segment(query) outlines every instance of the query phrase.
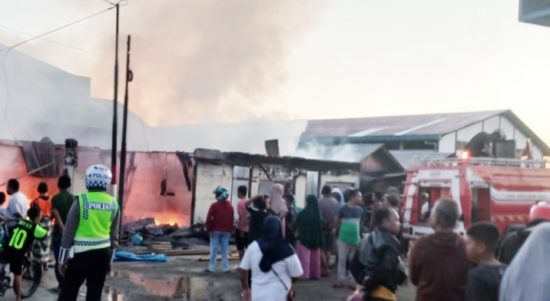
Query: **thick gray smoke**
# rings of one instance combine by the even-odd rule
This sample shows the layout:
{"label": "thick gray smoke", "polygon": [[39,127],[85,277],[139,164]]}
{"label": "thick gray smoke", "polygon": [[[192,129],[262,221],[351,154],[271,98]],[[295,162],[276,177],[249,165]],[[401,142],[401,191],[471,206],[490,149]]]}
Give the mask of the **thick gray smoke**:
{"label": "thick gray smoke", "polygon": [[[260,111],[265,99],[279,88],[286,80],[286,59],[291,49],[314,23],[323,1],[307,0],[248,1],[194,0],[190,1],[168,0],[129,0],[127,5],[121,7],[120,66],[120,101],[122,101],[125,63],[126,35],[132,34],[132,67],[135,77],[130,87],[130,109],[152,125],[234,122],[262,119],[281,119],[281,112]],[[37,140],[48,135],[57,143],[62,143],[65,137],[74,137],[87,145],[104,147],[110,145],[110,103],[94,98],[112,99],[114,39],[114,9],[101,15],[15,49],[7,57],[0,79],[0,110],[6,108],[7,118],[0,121],[0,139]],[[59,26],[108,7],[104,1],[74,0],[38,1],[29,0],[29,6],[24,10],[18,5],[7,5],[0,16],[11,28],[0,28],[0,43],[9,46],[33,35]],[[237,148],[226,144],[204,143],[201,136],[194,141],[172,135],[164,137],[163,131],[149,131],[131,115],[130,143],[134,149],[191,149],[187,145],[215,147],[229,150]],[[248,139],[257,139],[260,146],[264,139],[279,138],[278,133],[271,133],[266,128],[266,133]],[[159,141],[165,139],[174,141],[173,146]],[[10,124],[12,132],[8,132],[6,122]],[[85,77],[91,78],[91,89],[87,81]],[[54,66],[42,64],[38,59]]]}
{"label": "thick gray smoke", "polygon": [[[233,121],[258,117],[255,107],[285,82],[286,74],[285,58],[291,46],[311,24],[321,2],[312,0],[297,1],[293,0],[259,1],[236,0],[230,1],[209,0],[193,1],[159,0],[153,2],[146,0],[130,0],[129,5],[121,8],[123,38],[122,49],[125,49],[125,34],[132,34],[132,62],[135,78],[131,90],[134,111],[153,124],[195,123]],[[94,73],[95,87],[111,87],[110,79]],[[108,35],[101,41],[103,49],[112,49],[112,36]]]}

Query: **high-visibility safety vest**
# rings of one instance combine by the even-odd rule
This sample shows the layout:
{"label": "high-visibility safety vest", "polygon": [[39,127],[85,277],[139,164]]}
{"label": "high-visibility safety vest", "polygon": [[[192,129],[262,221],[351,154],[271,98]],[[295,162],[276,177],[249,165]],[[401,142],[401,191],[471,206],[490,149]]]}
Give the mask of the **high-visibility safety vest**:
{"label": "high-visibility safety vest", "polygon": [[110,236],[112,223],[116,216],[118,209],[118,205],[115,199],[106,193],[102,192],[88,192],[80,195],[78,199],[79,203],[79,223],[74,240],[74,253],[80,253],[92,250],[108,248],[111,246]]}

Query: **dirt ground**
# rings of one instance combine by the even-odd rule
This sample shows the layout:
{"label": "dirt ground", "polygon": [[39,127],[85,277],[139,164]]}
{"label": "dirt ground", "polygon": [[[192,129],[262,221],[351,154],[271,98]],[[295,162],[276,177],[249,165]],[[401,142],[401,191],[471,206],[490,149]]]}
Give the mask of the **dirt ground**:
{"label": "dirt ground", "polygon": [[[114,270],[107,281],[103,300],[112,301],[139,301],[174,300],[213,301],[241,301],[239,276],[237,272],[208,274],[203,272],[206,262],[199,262],[197,257],[172,257],[168,263],[115,263],[113,267]],[[353,292],[348,289],[333,289],[334,276],[317,281],[299,281],[296,286],[298,294],[297,300],[343,300]],[[51,269],[43,279],[40,289],[30,300],[43,301],[56,300],[57,296],[47,290],[57,285]],[[414,286],[401,287],[398,293],[398,301],[414,301]],[[5,299],[12,299],[14,295],[10,292]],[[84,288],[79,300],[84,300]],[[233,268],[237,268],[237,262],[232,262]]]}

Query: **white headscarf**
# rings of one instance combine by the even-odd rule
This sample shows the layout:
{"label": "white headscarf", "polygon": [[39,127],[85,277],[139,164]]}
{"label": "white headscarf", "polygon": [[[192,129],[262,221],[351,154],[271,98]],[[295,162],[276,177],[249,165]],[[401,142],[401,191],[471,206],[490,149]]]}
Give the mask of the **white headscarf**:
{"label": "white headscarf", "polygon": [[288,211],[288,207],[287,209],[286,203],[283,197],[284,195],[284,186],[280,184],[274,184],[272,187],[270,195],[271,205],[271,209],[277,214],[281,216],[285,216]]}
{"label": "white headscarf", "polygon": [[502,280],[500,290],[499,301],[522,301],[526,300],[533,301],[543,301],[550,300],[550,223],[543,223],[533,228],[529,237],[514,258],[507,270]]}
{"label": "white headscarf", "polygon": [[343,193],[342,192],[340,188],[336,187],[334,187],[331,192],[334,196],[334,194],[338,194],[340,197],[339,203],[342,207],[343,206],[346,204]]}

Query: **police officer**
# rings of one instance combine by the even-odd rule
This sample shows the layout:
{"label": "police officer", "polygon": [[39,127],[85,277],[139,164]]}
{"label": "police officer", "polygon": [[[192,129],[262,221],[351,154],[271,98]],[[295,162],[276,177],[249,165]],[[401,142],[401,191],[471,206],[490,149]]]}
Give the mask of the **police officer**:
{"label": "police officer", "polygon": [[[59,298],[60,301],[76,301],[78,296],[80,287],[86,280],[87,290],[86,301],[101,300],[102,291],[107,274],[110,270],[112,252],[116,245],[119,215],[119,210],[116,200],[106,192],[111,182],[112,175],[109,169],[102,165],[93,165],[87,169],[85,176],[86,187],[89,192],[78,195],[69,212],[63,235],[59,258],[60,272],[65,275]],[[71,248],[73,248],[74,256],[69,258]]]}

